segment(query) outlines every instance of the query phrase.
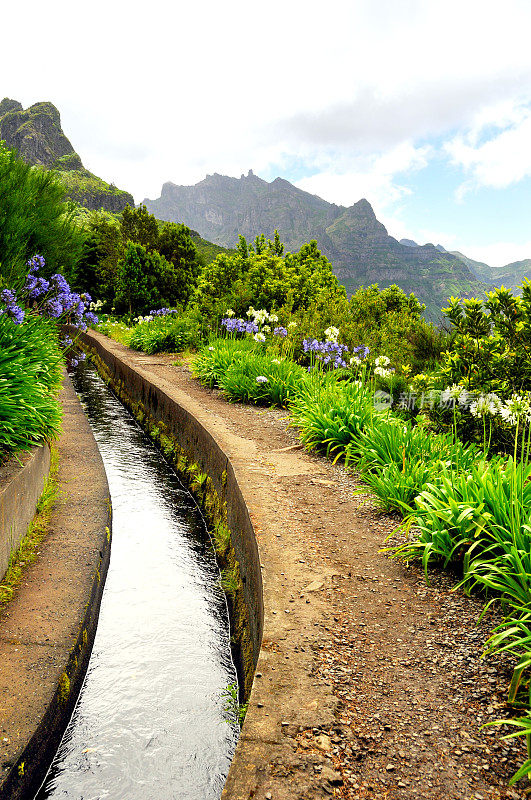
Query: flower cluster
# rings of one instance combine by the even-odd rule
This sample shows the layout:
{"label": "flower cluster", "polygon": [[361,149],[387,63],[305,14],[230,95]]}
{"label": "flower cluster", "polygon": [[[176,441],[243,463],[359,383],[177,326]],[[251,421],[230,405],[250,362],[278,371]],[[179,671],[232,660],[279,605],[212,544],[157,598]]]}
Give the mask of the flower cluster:
{"label": "flower cluster", "polygon": [[83,352],[79,352],[74,356],[70,357],[69,362],[70,366],[73,367],[77,367],[80,362],[85,361],[87,355]]}
{"label": "flower cluster", "polygon": [[246,313],[247,317],[252,318],[257,325],[261,326],[268,322],[278,322],[278,316],[274,314],[270,314],[264,309],[256,310],[251,306]]}
{"label": "flower cluster", "polygon": [[4,289],[0,294],[1,301],[5,304],[5,308],[0,311],[0,315],[6,314],[15,324],[20,324],[23,322],[25,313],[23,308],[19,305],[15,294],[12,290]]}
{"label": "flower cluster", "polygon": [[274,328],[273,333],[276,336],[283,338],[287,337],[288,333],[288,329],[282,326],[278,326]]}
{"label": "flower cluster", "polygon": [[226,329],[228,333],[243,333],[254,334],[258,332],[258,325],[253,321],[246,321],[242,319],[233,317],[227,317],[221,320],[221,325]]}
{"label": "flower cluster", "polygon": [[315,358],[320,361],[325,365],[332,363],[334,368],[347,367],[345,356],[348,351],[347,346],[330,340],[320,341],[313,339],[304,339],[302,343],[303,347],[305,353],[311,353],[315,354]]}
{"label": "flower cluster", "polygon": [[152,312],[150,315],[134,317],[133,322],[136,324],[140,324],[146,322],[151,322],[154,318]]}
{"label": "flower cluster", "polygon": [[[39,277],[36,273],[46,264],[42,256],[37,255],[28,261],[29,270],[25,284],[22,291],[22,296],[29,305],[42,316],[46,316],[55,319],[63,317],[76,326],[85,331],[88,324],[97,324],[98,320],[97,316],[87,309],[92,299],[89,294],[79,294],[72,291],[64,276],[58,274],[52,275],[49,280]],[[0,298],[5,307],[0,310],[0,314],[7,314],[17,325],[23,322],[25,313],[22,305],[17,298],[13,290],[5,289],[0,294]]]}
{"label": "flower cluster", "polygon": [[495,416],[500,413],[503,407],[503,403],[497,395],[493,393],[486,394],[488,395],[481,394],[470,404],[469,411],[475,417],[484,417],[488,415]]}
{"label": "flower cluster", "polygon": [[326,341],[331,342],[337,343],[339,335],[339,328],[331,326],[324,331]]}
{"label": "flower cluster", "polygon": [[380,377],[384,378],[389,377],[393,374],[394,370],[393,368],[389,368],[390,360],[387,356],[380,356],[375,359],[375,365],[374,374]]}
{"label": "flower cluster", "polygon": [[467,409],[475,418],[494,417],[500,417],[506,424],[514,426],[522,422],[527,424],[531,423],[531,395],[514,394],[504,402],[496,393],[476,394],[469,392],[458,384],[454,384],[441,392],[441,405],[453,407],[457,404],[463,409]]}
{"label": "flower cluster", "polygon": [[350,366],[359,367],[369,354],[370,350],[367,346],[359,346],[353,349],[353,354],[349,361]]}
{"label": "flower cluster", "polygon": [[53,318],[66,317],[70,323],[84,330],[88,324],[98,324],[98,318],[92,311],[88,310],[92,301],[91,296],[87,293],[80,294],[72,291],[66,279],[60,274],[54,274],[47,280],[38,276],[37,272],[46,264],[42,256],[37,255],[28,261],[29,270],[23,291],[23,295],[41,315]]}
{"label": "flower cluster", "polygon": [[166,308],[162,308],[157,310],[151,310],[149,313],[152,318],[158,316],[165,316],[180,313],[175,309]]}
{"label": "flower cluster", "polygon": [[457,384],[452,384],[452,386],[446,388],[441,395],[441,402],[444,404],[448,404],[455,405],[456,401],[460,405],[464,406],[468,404],[469,400],[469,393],[461,386]]}

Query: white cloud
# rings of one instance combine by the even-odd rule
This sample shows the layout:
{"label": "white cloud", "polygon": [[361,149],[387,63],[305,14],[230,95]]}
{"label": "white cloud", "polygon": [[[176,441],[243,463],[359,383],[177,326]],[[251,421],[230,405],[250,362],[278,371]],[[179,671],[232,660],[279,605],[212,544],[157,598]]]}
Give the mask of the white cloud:
{"label": "white cloud", "polygon": [[327,164],[322,162],[320,171],[309,177],[300,180],[296,183],[298,187],[338,204],[349,206],[364,197],[371,202],[379,219],[383,219],[389,208],[395,205],[411,191],[399,183],[399,177],[426,167],[431,150],[428,146],[416,148],[411,142],[404,142],[381,154],[362,156],[350,159],[346,157],[330,158]]}
{"label": "white cloud", "polygon": [[[453,237],[409,229],[400,216],[409,191],[407,176],[425,167],[442,139],[451,137],[445,153],[467,175],[461,194],[476,186],[506,186],[531,172],[530,113],[525,104],[531,97],[531,53],[528,43],[531,13],[529,0],[399,0],[329,0],[325,8],[320,0],[270,0],[267,6],[236,0],[174,4],[153,0],[148,7],[139,0],[93,0],[73,17],[71,2],[26,0],[22,11],[27,22],[23,38],[4,35],[0,55],[4,93],[27,106],[40,100],[52,100],[61,112],[63,127],[88,169],[134,194],[136,200],[158,196],[163,181],[193,184],[212,171],[238,176],[252,168],[259,174],[270,174],[274,164],[286,167],[283,176],[308,175],[297,184],[334,202],[349,205],[366,195],[392,235],[448,245]],[[21,6],[8,4],[1,10],[4,30],[20,30]]]}
{"label": "white cloud", "polygon": [[473,259],[487,264],[493,267],[501,267],[514,262],[531,258],[531,240],[518,244],[511,242],[497,242],[486,245],[482,245],[462,243],[458,246],[451,248],[461,252]]}
{"label": "white cloud", "polygon": [[505,188],[531,175],[531,107],[520,103],[506,102],[500,106],[484,109],[473,123],[469,130],[456,136],[444,145],[444,149],[449,156],[453,164],[463,169],[468,177],[457,189],[457,199],[462,200],[467,193],[482,187]]}

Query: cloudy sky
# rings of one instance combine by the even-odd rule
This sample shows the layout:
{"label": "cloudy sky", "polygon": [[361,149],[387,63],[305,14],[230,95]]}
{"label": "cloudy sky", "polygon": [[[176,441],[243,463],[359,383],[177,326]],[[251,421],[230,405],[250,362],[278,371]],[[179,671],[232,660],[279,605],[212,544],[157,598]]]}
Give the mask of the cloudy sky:
{"label": "cloudy sky", "polygon": [[50,0],[46,3],[29,0],[2,9],[1,94],[21,101],[24,107],[45,99],[59,107],[64,130],[90,171],[132,192],[136,201],[159,196],[162,183],[193,184],[212,171],[237,176],[250,170],[268,180],[281,176],[337,204],[349,205],[366,196],[392,236],[439,243],[495,266],[531,256],[531,4],[526,0],[333,0],[270,0],[264,4],[238,1],[181,3],[96,0],[83,4]]}

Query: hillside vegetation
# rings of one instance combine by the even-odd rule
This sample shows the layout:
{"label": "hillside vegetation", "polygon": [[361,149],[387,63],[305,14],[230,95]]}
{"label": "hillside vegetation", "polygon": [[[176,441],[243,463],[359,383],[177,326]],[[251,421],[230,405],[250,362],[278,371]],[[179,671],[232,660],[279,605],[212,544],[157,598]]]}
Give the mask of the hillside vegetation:
{"label": "hillside vegetation", "polygon": [[143,201],[148,209],[160,219],[183,222],[211,241],[226,246],[235,247],[240,234],[250,241],[262,233],[271,237],[276,229],[288,250],[294,252],[314,238],[320,250],[332,263],[334,272],[349,294],[360,286],[377,283],[382,287],[398,284],[406,294],[413,292],[426,306],[426,314],[433,319],[441,319],[440,309],[452,294],[467,297],[481,295],[488,287],[474,275],[461,259],[432,245],[407,247],[394,239],[377,219],[369,202],[363,199],[347,208],[333,204],[299,189],[284,179],[278,178],[269,183],[250,172],[238,179],[216,174],[210,175],[194,186],[180,186],[166,182],[158,199]]}
{"label": "hillside vegetation", "polygon": [[85,169],[79,156],[62,130],[59,111],[52,103],[46,102],[37,103],[25,110],[18,101],[5,98],[0,103],[0,140],[3,140],[9,149],[15,149],[23,160],[30,165],[45,167],[56,171],[66,189],[66,197],[89,209],[98,209],[102,208],[111,212],[121,212],[127,204],[134,206],[134,201],[132,195],[104,181]]}

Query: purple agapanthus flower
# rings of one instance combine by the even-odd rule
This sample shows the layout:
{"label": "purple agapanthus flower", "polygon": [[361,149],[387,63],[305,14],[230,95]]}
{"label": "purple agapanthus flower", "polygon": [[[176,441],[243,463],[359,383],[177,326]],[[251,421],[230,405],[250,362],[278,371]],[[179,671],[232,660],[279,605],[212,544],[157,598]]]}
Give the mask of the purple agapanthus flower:
{"label": "purple agapanthus flower", "polygon": [[179,313],[178,310],[174,309],[166,308],[161,308],[157,310],[152,310],[148,313],[152,316],[165,316]]}
{"label": "purple agapanthus flower", "polygon": [[279,326],[274,328],[273,333],[276,337],[277,336],[284,338],[288,335],[288,332],[286,328],[282,326]]}
{"label": "purple agapanthus flower", "polygon": [[5,304],[5,308],[0,311],[0,314],[8,316],[15,324],[20,324],[23,322],[25,313],[23,308],[18,303],[14,290],[5,289],[0,292],[0,299]]}
{"label": "purple agapanthus flower", "polygon": [[303,339],[303,348],[305,353],[314,353],[317,360],[321,361],[326,366],[331,365],[335,368],[342,368],[346,367],[346,362],[344,357],[348,350],[348,346],[327,340],[321,341],[315,339]]}

